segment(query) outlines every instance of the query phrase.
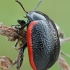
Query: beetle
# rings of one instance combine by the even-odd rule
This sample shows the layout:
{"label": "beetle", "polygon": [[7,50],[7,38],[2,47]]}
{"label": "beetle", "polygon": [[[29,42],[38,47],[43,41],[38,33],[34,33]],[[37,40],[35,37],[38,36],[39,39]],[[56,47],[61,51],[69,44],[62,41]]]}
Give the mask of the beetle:
{"label": "beetle", "polygon": [[[20,54],[23,55],[26,45],[28,49],[28,52],[30,64],[33,69],[34,70],[46,70],[50,68],[55,63],[59,56],[60,50],[60,43],[57,29],[54,22],[45,14],[44,13],[39,11],[35,11],[35,10],[41,2],[42,0],[39,1],[39,2],[33,11],[27,12],[24,8],[22,4],[17,0],[15,1],[20,4],[23,9],[26,13],[26,16],[25,16],[27,19],[27,21],[22,20],[18,20],[16,21],[20,24],[18,25],[16,25],[15,28],[17,30],[23,30],[26,26],[27,28],[26,35],[26,39],[27,43],[24,45],[20,51]],[[19,69],[21,67],[23,59],[21,57],[19,64],[17,65],[17,69]],[[19,59],[18,60],[19,62]]]}

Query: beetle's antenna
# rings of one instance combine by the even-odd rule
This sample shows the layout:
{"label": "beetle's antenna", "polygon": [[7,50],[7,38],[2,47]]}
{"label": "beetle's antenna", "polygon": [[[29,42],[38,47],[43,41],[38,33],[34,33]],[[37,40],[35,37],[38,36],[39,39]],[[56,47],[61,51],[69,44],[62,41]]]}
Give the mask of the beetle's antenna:
{"label": "beetle's antenna", "polygon": [[25,9],[21,3],[22,2],[20,2],[17,0],[15,0],[22,8],[26,13],[28,13]]}
{"label": "beetle's antenna", "polygon": [[36,10],[36,9],[40,4],[42,1],[43,0],[39,0],[38,4],[36,6],[33,10],[33,11]]}

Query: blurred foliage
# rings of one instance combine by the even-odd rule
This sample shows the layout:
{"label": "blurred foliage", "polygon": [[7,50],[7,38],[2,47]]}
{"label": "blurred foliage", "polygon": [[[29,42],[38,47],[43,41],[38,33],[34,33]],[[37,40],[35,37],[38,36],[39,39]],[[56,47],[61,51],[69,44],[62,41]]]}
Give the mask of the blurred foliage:
{"label": "blurred foliage", "polygon": [[[59,25],[61,29],[65,34],[67,37],[70,36],[69,30],[70,22],[70,0],[43,0],[43,1],[40,5],[36,10],[41,11],[48,15],[53,21]],[[0,22],[3,22],[4,25],[10,26],[14,24],[17,24],[17,19],[22,19],[27,20],[22,16],[26,15],[25,13],[19,5],[13,0],[0,0]],[[0,56],[3,55],[8,56],[13,60],[15,59],[17,55],[17,51],[15,51],[13,47],[15,42],[8,42],[6,38],[0,35]],[[27,11],[29,11],[33,10],[39,0],[29,0],[31,1],[25,0],[20,0],[24,6]],[[28,55],[27,48],[24,55],[24,59],[23,64],[21,68],[21,70],[32,70],[30,66],[28,58]],[[70,54],[69,48],[70,42],[66,42],[68,43],[63,44],[61,49],[63,49],[61,50],[67,53]],[[50,69],[51,70],[59,70],[57,64],[57,63],[53,65]],[[68,58],[64,56],[68,63],[70,64],[70,58]],[[12,69],[12,70],[16,70],[16,66],[15,65]]]}

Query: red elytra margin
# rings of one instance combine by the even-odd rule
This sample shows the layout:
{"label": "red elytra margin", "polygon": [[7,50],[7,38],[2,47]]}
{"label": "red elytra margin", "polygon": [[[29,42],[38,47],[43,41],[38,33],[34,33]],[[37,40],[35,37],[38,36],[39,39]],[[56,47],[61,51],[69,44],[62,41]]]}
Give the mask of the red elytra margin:
{"label": "red elytra margin", "polygon": [[29,58],[30,64],[34,70],[37,70],[33,59],[33,54],[32,49],[32,45],[31,32],[33,27],[36,23],[36,21],[34,21],[30,23],[28,27],[26,35],[27,37],[26,36],[27,41],[28,49]]}

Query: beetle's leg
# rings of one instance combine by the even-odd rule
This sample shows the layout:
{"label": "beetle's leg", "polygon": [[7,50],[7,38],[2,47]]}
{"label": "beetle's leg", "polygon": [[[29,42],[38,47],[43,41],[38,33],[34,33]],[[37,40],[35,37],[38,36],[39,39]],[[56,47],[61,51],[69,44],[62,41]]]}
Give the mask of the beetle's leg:
{"label": "beetle's leg", "polygon": [[20,48],[17,59],[13,62],[13,66],[15,64],[17,64],[17,70],[20,70],[21,64],[22,66],[23,58],[24,51],[25,49],[27,44],[25,42],[25,45],[21,48]]}
{"label": "beetle's leg", "polygon": [[11,25],[12,28],[17,31],[21,28],[21,25]]}
{"label": "beetle's leg", "polygon": [[[23,44],[21,44],[20,43],[20,47],[17,48],[17,46],[19,42],[19,41],[18,39],[14,46],[15,50],[21,50],[19,49],[23,48]],[[25,42],[24,45],[28,46],[27,45]]]}
{"label": "beetle's leg", "polygon": [[59,26],[55,23],[55,25],[57,29],[59,37],[60,38],[62,39],[65,38],[65,34],[61,31]]}
{"label": "beetle's leg", "polygon": [[16,25],[12,25],[10,26],[16,30],[21,30],[25,28],[25,26],[27,26],[26,22],[23,20],[18,20],[16,21],[20,24]]}
{"label": "beetle's leg", "polygon": [[20,69],[21,66],[23,61],[23,54],[26,47],[26,43],[20,50],[18,55],[17,64],[17,69]]}
{"label": "beetle's leg", "polygon": [[[15,50],[19,50],[19,48],[17,48],[18,42],[19,44],[19,39],[18,39],[14,46]],[[23,46],[23,45],[22,44],[22,46]]]}
{"label": "beetle's leg", "polygon": [[69,57],[70,57],[70,55],[65,53],[61,51],[61,54],[66,56]]}
{"label": "beetle's leg", "polygon": [[19,42],[19,41],[18,39],[14,46],[15,50],[17,46]]}
{"label": "beetle's leg", "polygon": [[23,26],[21,25],[24,25],[25,22],[22,20],[18,20],[16,21],[20,24],[16,25],[11,25],[11,27],[13,27],[15,29],[19,29]]}
{"label": "beetle's leg", "polygon": [[[23,48],[23,54],[24,52],[24,51],[27,45],[27,43],[25,43],[24,46],[22,46],[17,50],[20,50]],[[14,60],[13,64],[14,66],[17,62],[18,58],[19,57],[17,57],[15,61]],[[19,53],[21,52],[19,51],[18,56],[21,55]]]}
{"label": "beetle's leg", "polygon": [[20,30],[24,29],[25,27],[26,26],[27,26],[26,22],[23,20],[17,20],[17,21],[21,26]]}
{"label": "beetle's leg", "polygon": [[21,48],[18,55],[17,64],[17,68],[16,66],[17,70],[20,70],[21,64],[22,66],[23,58],[23,48]]}
{"label": "beetle's leg", "polygon": [[25,24],[25,21],[23,20],[18,19],[17,21],[21,26]]}
{"label": "beetle's leg", "polygon": [[[15,65],[17,63],[18,57],[17,57],[15,61],[14,60],[13,65]],[[23,46],[23,47],[18,50],[22,49],[24,46],[24,49],[26,45]],[[19,52],[20,52],[21,51],[19,51]],[[19,53],[18,54],[19,56]]]}

